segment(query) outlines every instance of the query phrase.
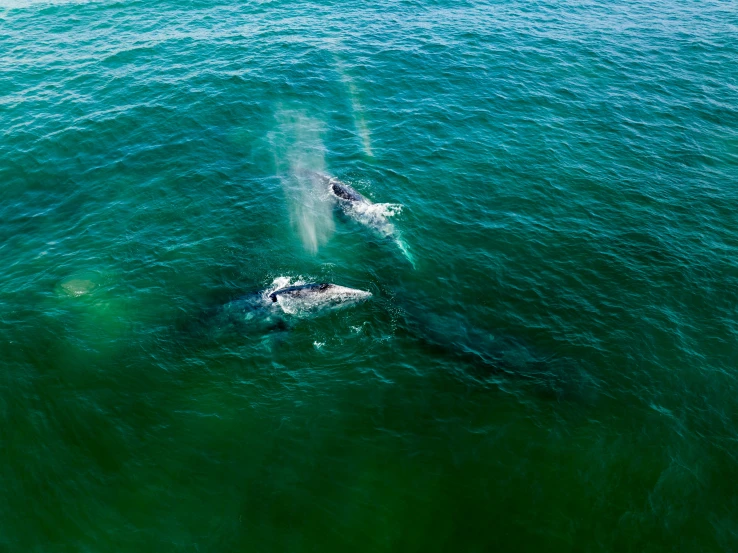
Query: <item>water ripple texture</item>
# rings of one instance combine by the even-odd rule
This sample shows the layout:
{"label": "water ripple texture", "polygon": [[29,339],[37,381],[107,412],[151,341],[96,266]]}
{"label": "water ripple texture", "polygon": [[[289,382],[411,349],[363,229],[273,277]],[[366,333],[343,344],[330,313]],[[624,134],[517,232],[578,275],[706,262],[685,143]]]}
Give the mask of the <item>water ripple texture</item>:
{"label": "water ripple texture", "polygon": [[[373,551],[734,551],[738,546],[738,12],[734,2],[392,0],[384,2],[309,2],[0,0],[0,415],[0,549],[11,552],[112,551]],[[259,313],[271,285],[278,283],[328,283],[368,292],[366,301],[300,318],[276,309]],[[391,239],[338,200],[318,174],[339,180],[366,200],[362,207],[392,206]]]}

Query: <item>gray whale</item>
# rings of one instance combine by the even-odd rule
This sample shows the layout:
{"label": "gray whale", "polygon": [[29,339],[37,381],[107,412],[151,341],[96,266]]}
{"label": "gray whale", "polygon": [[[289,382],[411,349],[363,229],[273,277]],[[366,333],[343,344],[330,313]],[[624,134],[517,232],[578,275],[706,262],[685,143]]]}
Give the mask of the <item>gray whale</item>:
{"label": "gray whale", "polygon": [[391,241],[396,244],[406,258],[414,265],[414,261],[396,229],[390,218],[400,206],[389,204],[375,204],[361,194],[350,185],[336,178],[321,172],[313,171],[307,172],[323,184],[345,214],[362,225],[370,229],[376,234]]}
{"label": "gray whale", "polygon": [[273,288],[239,297],[221,306],[210,320],[208,326],[222,330],[233,329],[243,332],[267,332],[271,330],[283,330],[288,328],[287,320],[302,319],[322,313],[355,305],[373,296],[370,292],[346,287],[331,283],[305,283]]}
{"label": "gray whale", "polygon": [[330,194],[338,203],[341,208],[348,216],[386,238],[396,239],[396,231],[394,225],[390,222],[386,213],[380,204],[375,204],[362,195],[347,183],[323,173],[315,172],[313,174],[327,187]]}

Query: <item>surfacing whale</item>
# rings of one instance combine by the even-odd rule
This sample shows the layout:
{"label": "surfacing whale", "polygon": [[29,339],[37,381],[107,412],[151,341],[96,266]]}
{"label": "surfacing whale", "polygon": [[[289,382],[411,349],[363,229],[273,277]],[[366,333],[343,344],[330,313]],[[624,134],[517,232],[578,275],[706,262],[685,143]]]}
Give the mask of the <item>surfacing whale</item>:
{"label": "surfacing whale", "polygon": [[277,303],[284,313],[294,315],[306,314],[330,309],[333,310],[349,306],[369,298],[372,294],[366,291],[341,286],[329,283],[300,284],[281,288],[267,294],[273,305]]}
{"label": "surfacing whale", "polygon": [[287,320],[292,319],[299,319],[355,305],[371,297],[371,292],[345,287],[330,283],[301,283],[289,285],[288,279],[277,279],[276,286],[263,291],[249,294],[228,302],[219,309],[211,322],[214,327],[224,329],[231,327],[241,331],[252,332],[267,332],[271,330],[284,330],[288,328]]}
{"label": "surfacing whale", "polygon": [[359,223],[369,228],[378,235],[395,243],[410,262],[414,265],[414,261],[407,248],[400,238],[395,226],[388,218],[398,212],[401,206],[383,203],[379,204],[373,203],[348,184],[336,178],[320,172],[309,172],[328,188],[328,192],[336,201],[344,213]]}

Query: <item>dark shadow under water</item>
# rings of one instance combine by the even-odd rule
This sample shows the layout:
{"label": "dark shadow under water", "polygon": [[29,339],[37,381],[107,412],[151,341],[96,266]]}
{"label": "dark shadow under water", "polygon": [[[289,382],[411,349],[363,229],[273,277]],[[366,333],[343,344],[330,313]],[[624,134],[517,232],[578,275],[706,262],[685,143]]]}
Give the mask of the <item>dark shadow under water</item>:
{"label": "dark shadow under water", "polygon": [[513,383],[542,399],[579,402],[589,404],[595,403],[598,393],[598,383],[576,360],[550,352],[545,352],[518,337],[500,332],[492,332],[473,326],[463,315],[455,313],[440,314],[419,309],[413,306],[404,306],[398,326],[398,332],[418,341],[429,355],[444,358],[461,369],[469,377],[475,380]]}
{"label": "dark shadow under water", "polygon": [[[427,309],[419,302],[405,296],[399,302],[390,289],[385,287],[372,301],[380,303],[372,311],[373,324],[385,335],[393,334],[416,342],[426,354],[456,368],[469,379],[485,385],[491,384],[504,387],[508,384],[543,400],[572,401],[591,405],[597,400],[599,384],[577,360],[546,351],[514,335],[489,330],[475,325],[462,313],[455,312],[441,313]],[[171,339],[190,355],[221,347],[226,349],[247,347],[267,340],[271,349],[289,339],[296,328],[307,328],[317,315],[306,318],[296,318],[264,308],[260,300],[262,292],[254,292],[213,298],[213,303],[190,315],[185,315],[171,326]]]}

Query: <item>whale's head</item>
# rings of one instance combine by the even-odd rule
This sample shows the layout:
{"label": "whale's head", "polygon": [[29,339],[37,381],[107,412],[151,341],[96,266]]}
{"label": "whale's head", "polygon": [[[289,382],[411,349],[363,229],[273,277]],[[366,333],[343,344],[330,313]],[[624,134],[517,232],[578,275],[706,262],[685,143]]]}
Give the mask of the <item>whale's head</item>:
{"label": "whale's head", "polygon": [[363,196],[352,187],[349,185],[335,178],[331,178],[329,182],[330,192],[340,200],[348,202],[360,202],[365,201]]}
{"label": "whale's head", "polygon": [[306,169],[300,169],[297,173],[309,176],[328,188],[328,192],[333,195],[336,199],[340,201],[353,203],[366,202],[366,199],[350,185],[336,178],[322,172]]}
{"label": "whale's head", "polygon": [[272,292],[269,297],[273,303],[277,303],[285,313],[294,314],[306,314],[329,309],[336,309],[350,306],[370,298],[372,294],[366,291],[345,287],[330,283],[315,283],[285,287]]}

